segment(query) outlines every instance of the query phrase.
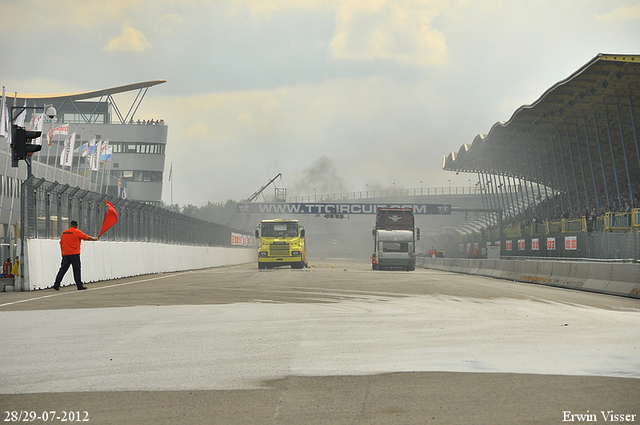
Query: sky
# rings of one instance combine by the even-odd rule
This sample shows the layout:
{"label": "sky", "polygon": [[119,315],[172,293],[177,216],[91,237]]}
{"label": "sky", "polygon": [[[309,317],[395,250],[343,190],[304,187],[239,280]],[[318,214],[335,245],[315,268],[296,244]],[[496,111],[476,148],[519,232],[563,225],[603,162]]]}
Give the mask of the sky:
{"label": "sky", "polygon": [[[168,81],[149,90],[135,118],[164,120],[168,127],[163,201],[182,205],[244,200],[281,172],[275,184],[290,196],[413,188],[466,187],[477,181],[477,175],[442,171],[442,158],[490,130],[497,121],[508,121],[517,108],[535,102],[548,88],[569,76],[599,53],[640,54],[640,0],[62,0],[0,0],[0,14],[4,17],[0,32],[0,82],[8,93],[63,93],[94,90],[152,80]],[[131,93],[114,96],[121,109],[133,100]],[[269,201],[275,193],[271,187],[263,192]],[[172,166],[172,183],[167,181]]]}

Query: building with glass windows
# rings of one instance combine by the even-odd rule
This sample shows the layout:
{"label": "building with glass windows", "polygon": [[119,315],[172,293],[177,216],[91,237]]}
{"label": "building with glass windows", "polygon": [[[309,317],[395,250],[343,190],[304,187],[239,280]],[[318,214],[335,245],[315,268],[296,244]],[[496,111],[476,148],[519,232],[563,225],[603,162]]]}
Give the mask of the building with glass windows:
{"label": "building with glass windows", "polygon": [[[136,119],[136,113],[149,88],[164,83],[164,79],[151,81],[88,92],[50,95],[34,95],[16,94],[15,105],[43,108],[45,104],[54,106],[58,113],[52,121],[45,117],[43,128],[43,136],[60,125],[68,124],[67,134],[52,134],[50,146],[44,139],[42,150],[34,155],[34,175],[52,181],[56,180],[69,173],[92,190],[158,205],[161,200],[168,127],[162,119]],[[75,132],[74,154],[72,166],[60,166],[60,158],[65,146],[65,141]],[[138,92],[126,111],[118,106],[113,96],[124,92]],[[84,145],[103,146],[98,165],[91,163],[92,146],[83,150]],[[9,95],[8,104],[15,101]],[[28,111],[28,121],[33,111]]]}

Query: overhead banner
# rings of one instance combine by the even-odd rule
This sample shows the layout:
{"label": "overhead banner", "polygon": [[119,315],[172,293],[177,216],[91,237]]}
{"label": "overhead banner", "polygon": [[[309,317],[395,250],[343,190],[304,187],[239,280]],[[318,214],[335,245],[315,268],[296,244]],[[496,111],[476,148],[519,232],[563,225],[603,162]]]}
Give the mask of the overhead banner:
{"label": "overhead banner", "polygon": [[451,215],[451,204],[390,204],[352,203],[237,203],[237,213],[262,214],[371,214],[376,214],[379,208],[412,208],[415,215]]}

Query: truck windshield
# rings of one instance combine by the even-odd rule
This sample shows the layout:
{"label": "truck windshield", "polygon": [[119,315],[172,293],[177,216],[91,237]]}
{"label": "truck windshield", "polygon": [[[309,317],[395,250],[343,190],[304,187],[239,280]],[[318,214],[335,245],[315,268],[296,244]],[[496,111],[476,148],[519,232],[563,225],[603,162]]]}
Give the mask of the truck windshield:
{"label": "truck windshield", "polygon": [[298,236],[298,223],[262,223],[261,229],[262,237],[294,237]]}
{"label": "truck windshield", "polygon": [[411,214],[396,212],[388,212],[386,213],[379,213],[376,218],[376,224],[378,228],[383,229],[408,229],[414,227],[414,216]]}

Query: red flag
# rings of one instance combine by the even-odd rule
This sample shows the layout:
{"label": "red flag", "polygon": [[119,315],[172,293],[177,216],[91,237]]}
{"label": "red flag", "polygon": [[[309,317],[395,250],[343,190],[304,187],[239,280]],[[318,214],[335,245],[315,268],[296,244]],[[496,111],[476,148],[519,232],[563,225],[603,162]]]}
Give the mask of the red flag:
{"label": "red flag", "polygon": [[105,200],[106,205],[108,209],[105,216],[100,234],[98,237],[102,236],[105,232],[115,224],[116,224],[118,220],[117,213],[115,209],[112,204]]}

